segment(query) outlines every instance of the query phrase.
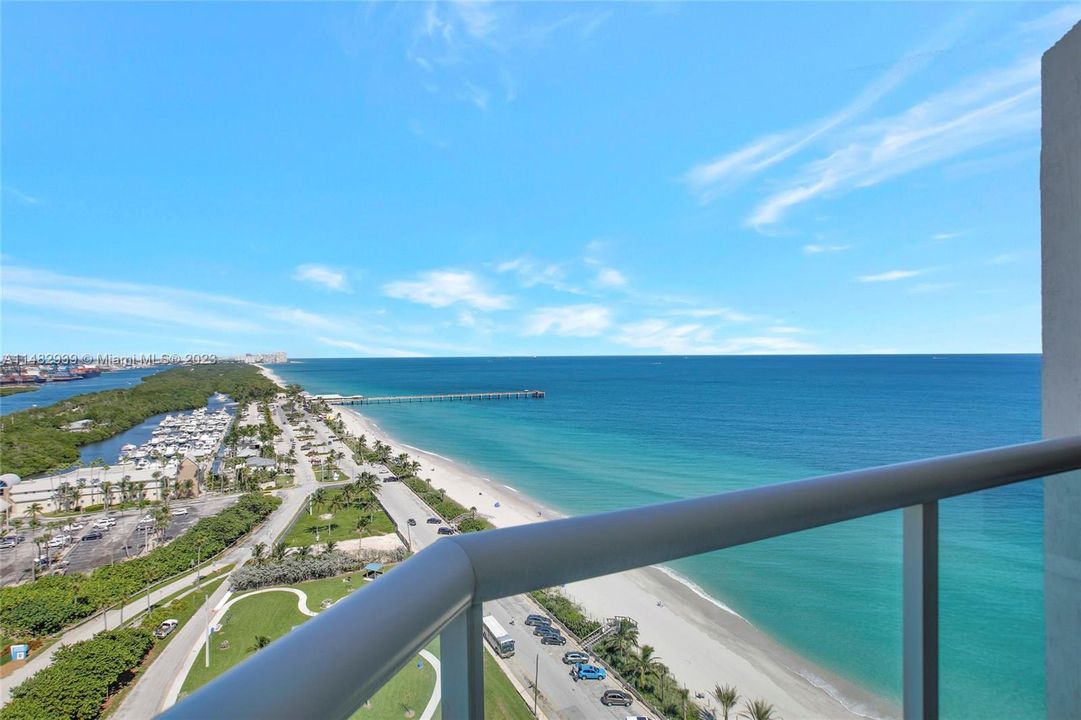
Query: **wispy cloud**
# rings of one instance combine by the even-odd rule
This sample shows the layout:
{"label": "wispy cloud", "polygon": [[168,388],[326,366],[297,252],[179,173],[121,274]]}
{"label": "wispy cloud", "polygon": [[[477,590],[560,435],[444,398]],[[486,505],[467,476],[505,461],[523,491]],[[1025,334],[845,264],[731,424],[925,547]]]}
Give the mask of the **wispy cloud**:
{"label": "wispy cloud", "polygon": [[388,283],[383,286],[383,292],[386,296],[438,308],[442,308],[459,303],[481,311],[503,310],[511,305],[510,296],[492,294],[486,291],[475,274],[467,271],[445,269],[424,272],[414,281],[397,281]]}
{"label": "wispy cloud", "polygon": [[747,226],[760,228],[779,222],[793,208],[828,194],[835,195],[876,185],[884,181],[957,156],[974,149],[1038,129],[1040,120],[1039,87],[1039,57],[1028,57],[1011,66],[969,78],[895,116],[869,122],[847,133],[846,143],[825,156],[804,165],[784,187],[758,204],[746,221]]}
{"label": "wispy cloud", "polygon": [[316,285],[332,291],[343,292],[349,292],[350,288],[347,277],[344,271],[326,266],[315,264],[303,264],[296,268],[293,276],[296,280]]}
{"label": "wispy cloud", "polygon": [[776,325],[768,328],[768,331],[772,333],[789,335],[794,334],[806,334],[810,332],[809,330],[795,326],[785,325]]}
{"label": "wispy cloud", "polygon": [[698,308],[678,309],[669,311],[668,314],[672,316],[680,316],[703,319],[708,318],[718,318],[733,323],[744,323],[751,322],[758,319],[756,316],[750,315],[728,307],[696,307]]}
{"label": "wispy cloud", "polygon": [[813,345],[783,336],[746,336],[726,338],[716,338],[716,329],[697,323],[673,324],[660,318],[651,318],[639,322],[624,324],[614,339],[617,343],[637,349],[676,355],[712,354],[801,354],[818,352]]}
{"label": "wispy cloud", "polygon": [[595,281],[597,285],[607,288],[621,288],[627,284],[626,277],[618,270],[608,267],[603,267],[598,272]]}
{"label": "wispy cloud", "polygon": [[23,204],[30,205],[36,205],[41,203],[40,199],[22,191],[14,186],[4,184],[3,189],[4,194],[8,195]]}
{"label": "wispy cloud", "polygon": [[875,274],[863,275],[855,278],[858,282],[865,283],[892,282],[906,279],[918,276],[928,272],[925,270],[910,270],[898,269]]}
{"label": "wispy cloud", "polygon": [[865,112],[910,76],[928,64],[936,52],[946,49],[954,43],[963,26],[963,17],[943,27],[913,52],[900,59],[866,87],[850,102],[835,112],[808,126],[763,136],[736,150],[695,166],[685,173],[684,180],[702,202],[707,202],[730,189],[793,156]]}
{"label": "wispy cloud", "polygon": [[495,269],[499,273],[513,273],[522,287],[530,288],[539,285],[545,285],[561,291],[576,294],[583,294],[583,291],[567,282],[567,268],[564,263],[544,262],[533,259],[527,256],[523,256],[497,264]]}
{"label": "wispy cloud", "polygon": [[557,335],[581,337],[591,337],[599,335],[611,325],[611,313],[608,308],[591,303],[571,306],[539,308],[526,318],[524,335],[542,335],[551,333]]}
{"label": "wispy cloud", "polygon": [[1020,259],[1021,255],[1020,253],[1002,253],[987,259],[986,263],[990,265],[1002,265],[1011,264]]}
{"label": "wispy cloud", "polygon": [[424,354],[402,349],[374,346],[367,345],[346,339],[318,337],[318,342],[333,347],[350,350],[360,355],[372,357],[424,357]]}
{"label": "wispy cloud", "polygon": [[965,235],[967,231],[955,231],[953,232],[941,232],[931,235],[932,240],[940,241],[952,239]]}
{"label": "wispy cloud", "polygon": [[803,246],[803,254],[814,254],[835,253],[845,251],[851,249],[852,245],[846,245],[836,244],[832,245],[822,244],[807,244]]}

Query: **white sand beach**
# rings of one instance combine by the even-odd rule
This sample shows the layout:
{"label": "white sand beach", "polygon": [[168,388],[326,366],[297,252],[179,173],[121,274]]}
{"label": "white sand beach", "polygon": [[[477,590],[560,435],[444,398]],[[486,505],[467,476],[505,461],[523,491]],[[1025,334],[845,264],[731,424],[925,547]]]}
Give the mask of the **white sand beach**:
{"label": "white sand beach", "polygon": [[[899,718],[899,707],[800,657],[716,601],[656,566],[566,585],[563,590],[595,618],[628,615],[639,623],[640,643],[654,646],[659,657],[691,692],[709,694],[717,683],[735,685],[743,698],[762,698],[773,704],[784,720],[839,718]],[[350,408],[335,408],[353,435],[366,435],[370,443],[377,439],[391,446],[395,453],[406,452],[423,464],[420,474],[464,506],[474,506],[496,526],[505,527],[563,516],[510,486],[480,475],[460,462],[402,443],[391,437],[373,421]],[[267,375],[283,386],[280,378],[264,368]]]}

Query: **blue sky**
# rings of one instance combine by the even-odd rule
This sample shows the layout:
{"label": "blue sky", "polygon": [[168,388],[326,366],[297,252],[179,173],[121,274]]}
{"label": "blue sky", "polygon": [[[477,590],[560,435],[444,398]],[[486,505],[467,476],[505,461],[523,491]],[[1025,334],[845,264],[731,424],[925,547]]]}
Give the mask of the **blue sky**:
{"label": "blue sky", "polygon": [[1039,55],[1081,17],[1078,4],[377,4],[4,4],[2,23],[3,352],[219,353],[286,349],[293,356],[941,352],[1035,352],[1039,350]]}

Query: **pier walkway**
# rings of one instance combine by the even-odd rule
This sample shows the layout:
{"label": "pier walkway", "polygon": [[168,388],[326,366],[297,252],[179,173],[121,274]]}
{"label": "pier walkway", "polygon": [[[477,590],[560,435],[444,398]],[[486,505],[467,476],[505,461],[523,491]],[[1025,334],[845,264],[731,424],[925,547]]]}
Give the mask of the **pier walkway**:
{"label": "pier walkway", "polygon": [[479,400],[522,399],[543,399],[546,391],[540,390],[518,390],[510,391],[463,393],[455,393],[419,395],[383,396],[366,396],[358,395],[346,396],[333,394],[317,395],[313,398],[322,400],[331,405],[355,405],[420,402],[466,401]]}

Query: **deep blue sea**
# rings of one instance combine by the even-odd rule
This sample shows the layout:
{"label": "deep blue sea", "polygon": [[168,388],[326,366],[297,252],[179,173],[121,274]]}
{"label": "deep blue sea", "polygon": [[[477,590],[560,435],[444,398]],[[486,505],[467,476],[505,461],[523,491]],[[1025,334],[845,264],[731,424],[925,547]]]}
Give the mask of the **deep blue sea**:
{"label": "deep blue sea", "polygon": [[[467,464],[569,514],[628,507],[900,461],[1034,440],[1040,436],[1040,357],[1006,356],[663,357],[404,359],[313,359],[272,366],[287,382],[297,382],[313,393],[425,393],[535,388],[547,390],[547,399],[366,406],[362,410],[398,439]],[[900,598],[901,516],[896,512],[680,561],[672,567],[759,627],[813,661],[883,695],[899,699],[901,672]],[[1044,711],[1042,552],[1042,484],[1034,481],[941,503],[941,614],[942,712],[944,718],[1043,717]]]}
{"label": "deep blue sea", "polygon": [[136,385],[146,376],[163,371],[164,367],[136,368],[103,373],[95,377],[75,381],[46,383],[39,385],[37,390],[0,398],[0,415],[6,414],[30,408],[50,405],[75,395],[130,387]]}

